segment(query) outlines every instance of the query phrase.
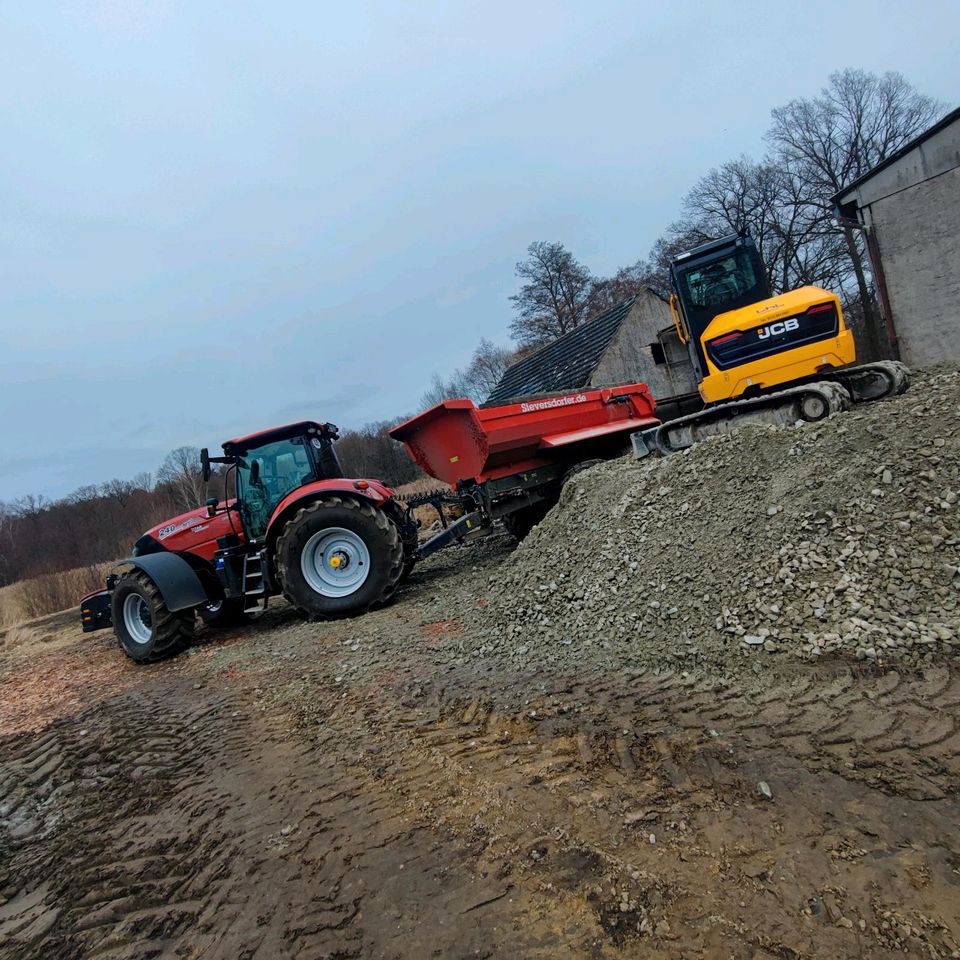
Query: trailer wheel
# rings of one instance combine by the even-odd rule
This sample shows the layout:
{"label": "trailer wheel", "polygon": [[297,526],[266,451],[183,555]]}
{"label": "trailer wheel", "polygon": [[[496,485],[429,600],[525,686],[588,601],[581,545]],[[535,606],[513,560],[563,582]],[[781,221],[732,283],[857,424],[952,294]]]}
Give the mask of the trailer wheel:
{"label": "trailer wheel", "polygon": [[197,611],[201,619],[208,627],[217,628],[225,628],[239,626],[252,621],[254,617],[244,610],[244,598],[232,598],[214,601],[201,607]]}
{"label": "trailer wheel", "polygon": [[298,511],[286,525],[276,546],[276,559],[284,596],[299,611],[309,617],[330,618],[363,612],[388,600],[394,591],[403,573],[403,548],[397,526],[385,513],[369,504],[345,498],[333,497],[316,501]]}
{"label": "trailer wheel", "polygon": [[556,501],[555,500],[541,501],[508,514],[503,517],[503,523],[508,532],[512,534],[518,541],[524,540],[534,527],[544,519]]}
{"label": "trailer wheel", "polygon": [[597,458],[579,462],[569,467],[565,472],[562,479],[562,484],[566,484],[571,479],[580,473],[597,465],[604,462],[602,459]]}
{"label": "trailer wheel", "polygon": [[139,663],[150,663],[176,654],[189,644],[193,637],[195,620],[193,609],[174,612],[169,610],[153,580],[142,571],[134,570],[121,575],[114,589],[112,599],[112,613],[115,632],[121,647],[129,657]]}

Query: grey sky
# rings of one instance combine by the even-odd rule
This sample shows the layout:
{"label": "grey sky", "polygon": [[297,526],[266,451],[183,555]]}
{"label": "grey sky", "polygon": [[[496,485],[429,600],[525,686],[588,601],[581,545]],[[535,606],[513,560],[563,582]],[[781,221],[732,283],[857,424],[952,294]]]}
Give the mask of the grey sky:
{"label": "grey sky", "polygon": [[742,152],[760,154],[770,109],[795,96],[813,95],[835,68],[898,69],[923,91],[954,104],[960,85],[960,6],[948,2],[668,3],[364,3],[93,0],[75,3],[5,3],[1,5],[0,119],[3,149],[0,153],[0,499],[38,492],[54,498],[84,484],[155,469],[168,449],[183,444],[216,446],[229,436],[306,416],[350,426],[414,411],[431,374],[465,363],[482,334],[506,343],[514,264],[532,239],[560,240],[598,274],[644,257],[699,174]]}

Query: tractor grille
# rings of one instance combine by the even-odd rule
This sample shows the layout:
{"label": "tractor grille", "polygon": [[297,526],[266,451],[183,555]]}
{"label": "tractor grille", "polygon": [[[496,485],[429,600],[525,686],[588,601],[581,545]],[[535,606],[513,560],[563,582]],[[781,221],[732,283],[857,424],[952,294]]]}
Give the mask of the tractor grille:
{"label": "tractor grille", "polygon": [[834,303],[816,305],[802,314],[761,325],[742,331],[734,331],[707,342],[707,354],[714,365],[723,370],[797,347],[836,336],[839,324],[838,314]]}

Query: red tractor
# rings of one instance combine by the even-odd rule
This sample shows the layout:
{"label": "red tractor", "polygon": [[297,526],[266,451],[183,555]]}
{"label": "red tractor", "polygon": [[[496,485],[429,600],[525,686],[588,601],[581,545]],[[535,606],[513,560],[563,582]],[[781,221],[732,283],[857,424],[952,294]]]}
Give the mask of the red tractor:
{"label": "red tractor", "polygon": [[232,626],[250,618],[266,605],[267,596],[281,594],[305,616],[327,618],[362,612],[388,600],[412,565],[417,547],[417,526],[407,506],[394,498],[394,492],[380,481],[344,478],[334,446],[336,427],[327,423],[301,422],[224,442],[222,458],[200,452],[205,480],[210,478],[210,463],[228,464],[235,481],[236,497],[222,502],[211,498],[205,506],[168,520],[145,533],[135,544],[131,555],[108,580],[106,589],[81,599],[81,616],[84,631],[113,626],[123,650],[137,662],[151,662],[176,653],[192,639],[197,614],[210,626]]}
{"label": "red tractor", "polygon": [[[586,465],[627,451],[630,433],[657,425],[652,397],[643,383],[531,398],[512,404],[477,408],[470,400],[448,400],[390,430],[424,471],[453,487],[402,502],[380,480],[344,479],[334,445],[338,433],[333,425],[303,422],[224,442],[222,458],[200,452],[205,481],[212,462],[229,465],[225,485],[232,472],[237,496],[224,502],[208,500],[206,506],[167,521],[144,534],[102,590],[80,600],[84,632],[113,625],[123,650],[137,662],[150,662],[180,651],[191,639],[197,615],[211,626],[235,625],[266,607],[267,597],[280,594],[308,618],[330,618],[360,613],[388,600],[415,562],[464,539],[489,532],[497,521],[521,539],[556,504],[565,480]],[[410,508],[419,502],[436,506],[443,529],[421,544]]]}

